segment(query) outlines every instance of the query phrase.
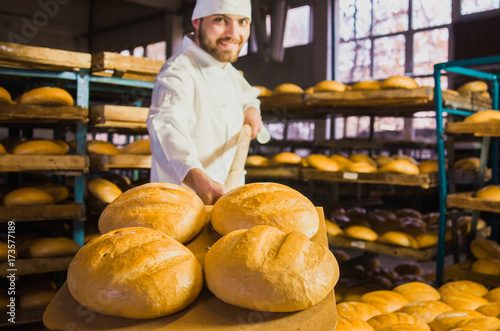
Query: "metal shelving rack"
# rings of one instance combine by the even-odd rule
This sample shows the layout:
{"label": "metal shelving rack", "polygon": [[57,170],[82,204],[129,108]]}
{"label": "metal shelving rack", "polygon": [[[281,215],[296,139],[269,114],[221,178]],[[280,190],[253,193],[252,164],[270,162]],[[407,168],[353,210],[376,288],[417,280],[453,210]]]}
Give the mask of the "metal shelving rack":
{"label": "metal shelving rack", "polygon": [[[152,90],[154,85],[153,82],[112,77],[91,75],[88,69],[81,69],[78,71],[55,71],[40,69],[26,69],[18,68],[0,67],[0,75],[15,77],[19,77],[38,78],[50,80],[65,80],[74,84],[69,86],[76,89],[76,105],[85,108],[89,109],[89,100],[90,90],[106,91],[112,93],[129,93],[131,88],[142,88]],[[77,155],[86,155],[86,138],[88,131],[87,123],[78,123],[76,126],[76,134],[75,138]],[[85,179],[85,174],[75,176],[74,202],[80,204],[84,205]],[[75,219],[73,222],[73,239],[81,246],[83,246],[84,240],[84,223]]]}
{"label": "metal shelving rack", "polygon": [[[443,279],[443,274],[445,254],[445,228],[447,207],[446,202],[449,182],[446,175],[445,146],[444,113],[451,115],[468,116],[474,113],[466,110],[445,108],[442,101],[441,76],[445,72],[453,73],[491,81],[492,109],[499,110],[499,87],[500,73],[492,73],[471,68],[483,66],[500,64],[500,56],[491,56],[489,57],[452,61],[434,65],[434,79],[435,83],[434,90],[436,118],[437,152],[438,156],[439,168],[438,177],[439,175],[439,237],[437,255],[436,282],[441,283]],[[498,138],[484,137],[481,146],[479,181],[483,182],[485,174],[486,165],[488,157],[488,148],[491,152],[492,184],[498,184]],[[497,238],[498,232],[496,218],[493,218],[491,224],[491,238]],[[473,212],[472,227],[474,228],[480,212]]]}

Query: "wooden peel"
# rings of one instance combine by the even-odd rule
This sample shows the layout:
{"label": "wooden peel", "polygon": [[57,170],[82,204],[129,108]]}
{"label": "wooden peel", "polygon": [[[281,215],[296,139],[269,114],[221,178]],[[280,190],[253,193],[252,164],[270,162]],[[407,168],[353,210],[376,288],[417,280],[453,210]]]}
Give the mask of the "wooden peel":
{"label": "wooden peel", "polygon": [[225,181],[224,185],[228,191],[238,186],[245,164],[248,153],[250,143],[252,130],[250,124],[244,124],[239,134],[237,142],[236,152],[233,159],[228,175]]}

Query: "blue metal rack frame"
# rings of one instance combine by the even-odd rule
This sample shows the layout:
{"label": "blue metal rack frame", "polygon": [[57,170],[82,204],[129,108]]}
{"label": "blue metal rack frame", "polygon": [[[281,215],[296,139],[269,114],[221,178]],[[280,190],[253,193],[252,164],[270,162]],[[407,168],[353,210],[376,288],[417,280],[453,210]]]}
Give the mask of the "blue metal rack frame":
{"label": "blue metal rack frame", "polygon": [[[437,150],[438,156],[439,170],[438,174],[439,178],[439,233],[438,238],[436,280],[438,284],[442,284],[445,254],[445,247],[446,199],[448,191],[448,182],[446,177],[445,162],[445,135],[443,121],[443,113],[455,115],[468,116],[474,112],[464,110],[444,108],[442,99],[441,78],[443,71],[479,78],[491,81],[492,109],[499,110],[499,81],[500,77],[498,73],[491,73],[468,68],[474,66],[500,64],[500,55],[480,58],[454,61],[436,64],[434,67],[434,82],[435,80],[434,92],[436,119]],[[498,184],[498,138],[491,139],[491,144],[488,144],[491,138],[487,137],[483,146],[491,145],[491,152],[492,183]],[[481,152],[480,177],[486,166],[487,152],[486,148],[482,148]],[[498,237],[496,217],[491,224],[493,239]]]}
{"label": "blue metal rack frame", "polygon": [[[154,83],[145,81],[102,76],[90,75],[88,69],[81,69],[78,71],[61,71],[39,70],[0,67],[0,75],[39,78],[68,80],[76,83],[76,88],[77,94],[76,101],[76,105],[86,108],[89,108],[89,95],[90,90],[94,90],[107,91],[115,93],[123,93],[130,92],[130,88],[153,89]],[[76,129],[76,155],[86,155],[86,136],[88,131],[87,124],[78,123]],[[85,180],[85,173],[75,177],[74,198],[75,203],[84,204]],[[84,243],[84,222],[73,220],[73,238],[81,247]]]}

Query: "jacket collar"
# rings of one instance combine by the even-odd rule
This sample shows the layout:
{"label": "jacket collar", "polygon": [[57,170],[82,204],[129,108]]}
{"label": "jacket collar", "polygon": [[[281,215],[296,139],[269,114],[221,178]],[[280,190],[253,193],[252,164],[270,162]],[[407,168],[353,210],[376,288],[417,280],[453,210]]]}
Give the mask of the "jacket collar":
{"label": "jacket collar", "polygon": [[221,62],[217,60],[212,56],[200,47],[194,42],[194,33],[191,33],[184,36],[182,43],[182,49],[187,51],[194,56],[202,67],[206,67],[215,66],[220,68],[224,68],[226,64],[225,62]]}

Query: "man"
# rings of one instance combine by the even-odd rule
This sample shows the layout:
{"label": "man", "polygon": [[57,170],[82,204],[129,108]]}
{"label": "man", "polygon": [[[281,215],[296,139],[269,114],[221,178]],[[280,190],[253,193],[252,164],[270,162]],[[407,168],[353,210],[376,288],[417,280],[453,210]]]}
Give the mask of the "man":
{"label": "man", "polygon": [[150,137],[152,154],[151,182],[168,182],[189,187],[197,193],[205,204],[212,204],[227,191],[223,184],[227,175],[234,156],[238,134],[243,124],[251,124],[253,139],[260,130],[263,123],[260,114],[259,90],[252,87],[232,65],[250,35],[251,9],[250,0],[198,0],[193,12],[192,23],[195,29],[194,34],[185,36],[180,51],[169,58],[156,77],[147,124]]}

